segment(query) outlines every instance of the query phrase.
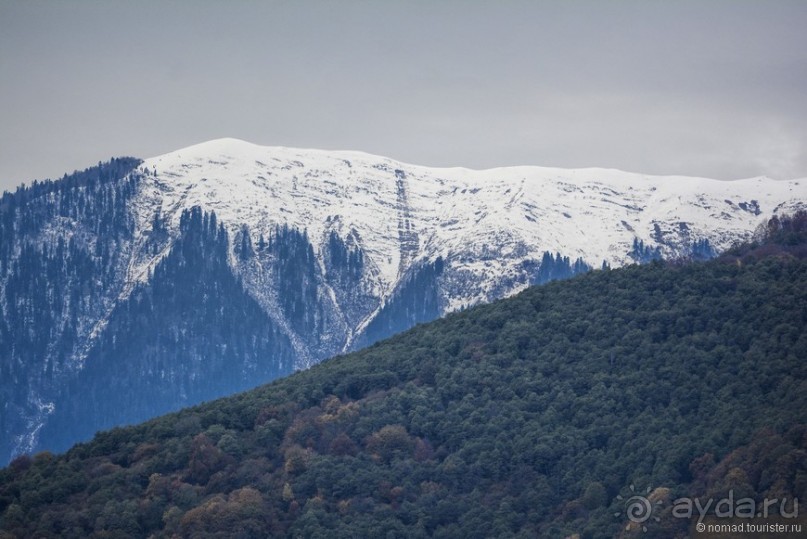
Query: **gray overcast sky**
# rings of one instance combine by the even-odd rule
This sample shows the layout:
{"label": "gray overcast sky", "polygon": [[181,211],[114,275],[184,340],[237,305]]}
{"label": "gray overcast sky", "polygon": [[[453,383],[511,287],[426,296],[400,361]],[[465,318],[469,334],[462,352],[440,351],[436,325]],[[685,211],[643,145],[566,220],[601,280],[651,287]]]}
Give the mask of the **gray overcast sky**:
{"label": "gray overcast sky", "polygon": [[780,179],[807,176],[807,2],[801,1],[509,1],[275,1],[0,1],[0,190],[37,178],[54,177],[118,155],[150,157],[205,140],[230,136],[261,144],[361,150],[423,165],[485,167],[522,164],[568,167],[604,166],[649,173],[698,175],[729,179],[765,174]]}

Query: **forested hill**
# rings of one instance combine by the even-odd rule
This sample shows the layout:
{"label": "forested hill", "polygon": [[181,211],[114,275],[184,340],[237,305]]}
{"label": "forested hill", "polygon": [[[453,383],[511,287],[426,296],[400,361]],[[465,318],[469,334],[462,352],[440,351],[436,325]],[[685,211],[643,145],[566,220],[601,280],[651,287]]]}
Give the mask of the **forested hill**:
{"label": "forested hill", "polygon": [[[719,497],[734,489],[735,496],[807,498],[807,214],[772,221],[755,244],[736,249],[711,262],[692,264],[654,263],[586,274],[567,281],[531,288],[516,297],[451,315],[349,355],[339,357],[256,390],[195,407],[136,426],[108,431],[58,457],[47,453],[17,458],[0,476],[0,537],[513,537],[610,537],[632,533],[646,537],[686,537],[689,521],[671,516],[671,501],[681,496]],[[644,531],[626,525],[623,501],[628,486],[653,487],[652,498],[662,503]]]}

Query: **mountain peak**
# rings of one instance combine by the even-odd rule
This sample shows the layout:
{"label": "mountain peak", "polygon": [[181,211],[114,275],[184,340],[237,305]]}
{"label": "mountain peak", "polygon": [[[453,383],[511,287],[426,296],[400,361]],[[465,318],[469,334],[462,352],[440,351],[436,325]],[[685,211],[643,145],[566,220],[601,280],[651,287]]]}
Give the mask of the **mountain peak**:
{"label": "mountain peak", "polygon": [[718,248],[728,247],[734,236],[727,231],[741,228],[747,234],[754,229],[763,215],[793,207],[793,202],[807,199],[807,186],[795,181],[776,181],[764,178],[729,181],[680,176],[654,176],[601,168],[569,169],[523,166],[476,170],[464,168],[435,168],[408,164],[363,152],[307,149],[259,145],[234,138],[219,138],[146,160],[147,169],[158,171],[155,199],[161,200],[163,213],[176,215],[177,209],[197,205],[215,212],[234,228],[246,223],[256,233],[282,224],[308,231],[316,250],[333,230],[346,235],[353,229],[372,252],[383,280],[389,287],[399,276],[399,226],[422,239],[414,258],[447,256],[464,245],[476,245],[484,241],[506,248],[559,252],[598,265],[604,260],[615,266],[629,261],[628,254],[634,237],[665,250],[664,234],[678,235],[685,228],[688,235],[715,236]]}
{"label": "mountain peak", "polygon": [[765,175],[725,180],[678,174],[651,174],[606,167],[561,168],[530,164],[510,165],[479,169],[472,168],[461,165],[449,166],[425,166],[359,150],[309,148],[278,145],[264,145],[233,137],[223,137],[198,143],[154,157],[150,160],[166,159],[170,156],[200,157],[222,155],[243,156],[273,155],[282,158],[298,159],[305,158],[320,160],[338,160],[349,159],[388,163],[392,166],[430,170],[449,176],[477,177],[483,180],[491,176],[523,174],[544,177],[561,176],[567,179],[609,181],[644,181],[648,179],[672,182],[676,181],[721,182],[744,181],[781,181]]}
{"label": "mountain peak", "polygon": [[166,158],[170,156],[177,158],[185,157],[186,159],[195,157],[208,156],[212,156],[231,153],[240,153],[252,151],[262,147],[241,139],[228,137],[209,140],[191,145],[180,149],[169,152],[160,157]]}

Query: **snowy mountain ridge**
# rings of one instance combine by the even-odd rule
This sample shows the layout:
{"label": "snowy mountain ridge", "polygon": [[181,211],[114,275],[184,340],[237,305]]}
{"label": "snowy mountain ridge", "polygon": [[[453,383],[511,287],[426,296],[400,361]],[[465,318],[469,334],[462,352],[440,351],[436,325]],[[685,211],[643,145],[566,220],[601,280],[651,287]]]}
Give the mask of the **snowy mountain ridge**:
{"label": "snowy mountain ridge", "polygon": [[[453,272],[473,275],[478,287],[444,297],[444,312],[515,292],[528,284],[513,267],[530,258],[539,259],[544,250],[583,260],[597,268],[604,260],[614,268],[632,261],[628,255],[635,237],[669,257],[686,253],[686,238],[707,238],[718,251],[749,235],[765,217],[797,207],[807,196],[807,180],[776,181],[765,177],[728,181],[678,176],[651,176],[608,169],[564,169],[524,166],[480,170],[421,167],[359,152],[311,150],[260,146],[235,139],[217,139],[146,160],[144,167],[158,172],[143,189],[138,222],[145,231],[156,203],[175,228],[181,210],[196,205],[215,212],[233,232],[246,223],[254,237],[282,224],[306,231],[317,253],[332,230],[346,238],[353,232],[372,265],[370,279],[375,295],[386,298],[413,262],[443,256]],[[502,294],[491,292],[504,274],[519,282]],[[130,280],[145,277],[144,264],[133,266]]]}
{"label": "snowy mountain ridge", "polygon": [[511,295],[526,287],[607,265],[611,267],[663,257],[706,258],[749,236],[769,217],[805,207],[807,179],[778,181],[763,177],[732,181],[675,176],[651,176],[608,169],[565,169],[525,166],[480,170],[422,167],[360,152],[265,147],[234,139],[218,139],[145,160],[125,158],[3,196],[0,213],[0,395],[5,405],[0,411],[0,460],[39,449],[63,449],[103,428],[142,420],[185,406],[252,387],[461,308]]}

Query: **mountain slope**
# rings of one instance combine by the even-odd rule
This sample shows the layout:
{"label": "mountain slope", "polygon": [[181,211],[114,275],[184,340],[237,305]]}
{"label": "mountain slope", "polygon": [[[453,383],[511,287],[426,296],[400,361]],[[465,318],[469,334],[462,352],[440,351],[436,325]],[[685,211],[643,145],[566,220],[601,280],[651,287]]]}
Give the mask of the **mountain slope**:
{"label": "mountain slope", "polygon": [[15,537],[104,535],[205,537],[266,535],[296,537],[517,537],[554,536],[612,537],[624,531],[627,518],[619,497],[631,485],[657,487],[653,495],[668,501],[648,524],[646,537],[685,537],[690,521],[673,517],[669,501],[680,496],[725,497],[730,489],[754,499],[805,497],[807,436],[807,214],[773,223],[766,233],[775,241],[733,252],[715,261],[682,266],[660,263],[589,273],[570,281],[531,288],[512,298],[452,315],[344,357],[338,357],[254,391],[182,411],[137,426],[109,431],[59,457],[48,454],[19,458],[0,474],[0,526]]}
{"label": "mountain slope", "polygon": [[[156,266],[150,285],[138,287],[126,300],[118,305],[109,317],[108,328],[99,336],[85,359],[85,366],[70,383],[65,392],[83,397],[75,399],[63,399],[44,427],[40,437],[52,447],[69,447],[76,438],[87,439],[96,432],[98,426],[76,419],[97,416],[104,425],[126,424],[180,408],[184,405],[217,398],[223,386],[234,392],[254,387],[254,380],[270,380],[292,372],[294,356],[291,344],[228,270],[228,240],[223,228],[197,210],[183,213],[181,225],[182,235],[169,254]],[[199,379],[197,362],[206,360],[205,377]],[[193,335],[191,350],[184,335]]]}
{"label": "mountain slope", "polygon": [[[85,435],[121,422],[142,420],[175,407],[227,394],[364,345],[458,309],[510,295],[531,284],[572,275],[606,263],[612,267],[664,257],[708,257],[750,234],[765,217],[801,206],[807,195],[807,183],[798,180],[783,182],[760,178],[730,182],[678,177],[653,177],[601,169],[571,170],[517,167],[480,171],[420,167],[362,153],[263,147],[224,138],[142,161],[127,158],[3,196],[0,206],[0,374],[0,396],[0,459],[44,448],[62,450]],[[192,213],[222,229],[201,236],[203,245],[189,239],[182,220]],[[140,392],[145,382],[132,378],[134,364],[146,369],[157,398],[125,404],[124,394]],[[222,304],[219,314],[183,308],[172,300],[206,296]],[[219,325],[225,313],[251,313],[240,335],[220,333]],[[190,245],[202,253],[212,253],[216,264],[199,266],[205,284],[194,275],[195,263],[181,266]],[[220,364],[225,359],[236,373],[222,377]],[[156,359],[170,349],[173,366]],[[119,399],[102,402],[112,387]],[[223,249],[213,248],[220,236],[227,239]],[[126,328],[143,328],[144,337]]]}
{"label": "mountain slope", "polygon": [[[343,238],[352,236],[365,255],[373,288],[383,296],[394,288],[413,262],[443,256],[456,280],[462,275],[477,286],[443,296],[444,308],[494,299],[499,285],[506,294],[529,280],[519,272],[519,265],[528,260],[539,261],[544,252],[559,253],[598,267],[604,260],[614,267],[633,260],[629,257],[635,237],[660,250],[666,258],[684,255],[697,239],[708,239],[717,251],[750,234],[763,217],[782,211],[791,211],[806,198],[807,188],[803,180],[781,181],[759,178],[729,182],[687,177],[656,177],[602,169],[567,170],[538,167],[513,167],[480,171],[420,167],[362,153],[263,147],[232,139],[220,139],[147,160],[145,167],[158,173],[144,190],[147,208],[143,220],[150,220],[155,202],[160,201],[163,214],[175,225],[177,209],[196,205],[214,212],[233,228],[245,222],[255,236],[280,224],[306,231],[317,253],[333,231]],[[509,276],[515,284],[498,285]]]}
{"label": "mountain slope", "polygon": [[[536,167],[513,167],[481,171],[419,167],[363,153],[263,147],[232,139],[219,139],[146,160],[145,169],[157,172],[145,179],[139,220],[145,230],[157,205],[169,229],[176,226],[178,212],[196,205],[216,213],[232,233],[247,229],[253,243],[281,225],[305,232],[318,259],[323,282],[317,287],[318,302],[329,319],[329,337],[324,344],[298,346],[302,367],[349,348],[363,332],[421,267],[442,258],[444,262],[437,297],[439,314],[506,296],[534,282],[537,270],[546,252],[598,267],[605,262],[614,268],[641,259],[634,242],[641,241],[643,248],[666,258],[688,256],[699,250],[712,255],[749,236],[761,220],[777,212],[798,210],[807,198],[807,184],[803,180],[781,181],[759,178],[729,182],[687,177],[655,177],[602,169],[567,170]],[[347,314],[325,272],[324,253],[334,234],[361,255],[364,261],[355,283],[367,300],[356,314]],[[258,281],[266,276],[259,257],[234,264],[250,292],[271,313],[277,309]],[[147,275],[137,264],[129,274],[130,281]],[[306,339],[298,332],[291,340]]]}
{"label": "mountain slope", "polygon": [[126,288],[125,276],[132,254],[132,239],[136,228],[127,208],[138,189],[138,176],[130,174],[140,163],[138,159],[122,158],[67,176],[56,182],[37,182],[0,198],[0,368],[0,461],[6,461],[13,450],[29,450],[36,446],[39,433],[47,417],[54,409],[53,397],[67,380],[81,370],[91,336],[96,334]]}

